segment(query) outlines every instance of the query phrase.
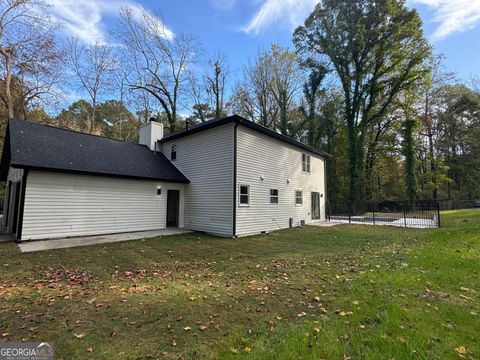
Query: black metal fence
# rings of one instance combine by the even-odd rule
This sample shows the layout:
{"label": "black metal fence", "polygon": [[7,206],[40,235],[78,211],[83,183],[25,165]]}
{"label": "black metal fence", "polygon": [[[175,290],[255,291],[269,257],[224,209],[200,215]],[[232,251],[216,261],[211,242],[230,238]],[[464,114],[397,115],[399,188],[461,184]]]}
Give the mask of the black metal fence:
{"label": "black metal fence", "polygon": [[438,201],[428,200],[413,201],[415,202],[405,201],[386,201],[375,203],[357,203],[337,204],[333,205],[327,204],[327,220],[336,221],[354,224],[362,224],[385,225],[420,228],[433,228],[440,227],[441,223],[440,214],[440,205]]}

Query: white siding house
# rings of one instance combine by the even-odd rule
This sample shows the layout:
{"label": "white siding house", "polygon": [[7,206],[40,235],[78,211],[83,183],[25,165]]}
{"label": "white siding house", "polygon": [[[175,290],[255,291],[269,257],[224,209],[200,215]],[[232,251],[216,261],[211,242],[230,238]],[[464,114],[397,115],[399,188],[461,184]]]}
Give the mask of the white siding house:
{"label": "white siding house", "polygon": [[14,235],[17,241],[60,238],[164,229],[168,226],[183,228],[185,224],[185,191],[188,180],[163,154],[152,150],[163,133],[162,124],[148,124],[140,129],[142,144],[135,144],[17,120],[9,120],[0,169],[0,177],[6,180],[6,200],[4,208],[3,230]]}
{"label": "white siding house", "polygon": [[[233,124],[229,123],[206,131],[160,143],[163,154],[191,181],[186,190],[185,207],[185,225],[188,229],[206,232],[222,236],[232,236],[233,196],[233,177],[234,139]],[[172,145],[175,152],[174,159],[172,159]]]}
{"label": "white siding house", "polygon": [[233,237],[261,233],[325,220],[325,159],[329,155],[235,115],[223,119],[210,121],[193,128],[163,137],[163,125],[155,122],[144,124],[140,129],[140,145],[17,120],[9,120],[0,167],[0,179],[7,182],[2,230],[14,234],[17,241],[84,236],[163,229],[170,226],[205,232],[226,237]]}
{"label": "white siding house", "polygon": [[[312,192],[318,194],[320,206],[320,220],[325,220],[325,193],[324,160],[319,156],[246,127],[239,127],[237,135],[237,188],[236,235],[244,235],[270,231],[290,227],[290,218],[292,218],[294,226],[299,226],[302,219],[307,224],[312,221]],[[241,185],[249,186],[249,204],[241,204],[239,191]],[[302,154],[310,157],[310,171],[302,171]],[[296,204],[296,191],[302,191],[302,204]]]}
{"label": "white siding house", "polygon": [[[160,141],[160,149],[191,182],[186,187],[185,224],[186,228],[207,232],[223,236],[241,236],[261,233],[318,221],[325,220],[325,159],[328,155],[237,116],[233,116],[225,119],[208,122],[198,127],[168,136]],[[305,163],[308,159],[308,170]]]}
{"label": "white siding house", "polygon": [[[60,174],[49,172],[29,171],[24,206],[22,240],[30,240],[52,238],[81,236],[163,229],[166,228],[166,206],[168,189],[180,190],[180,214],[178,227],[183,228],[184,198],[185,185],[172,183],[148,181],[75,174]],[[161,193],[157,195],[157,189],[162,189]]]}

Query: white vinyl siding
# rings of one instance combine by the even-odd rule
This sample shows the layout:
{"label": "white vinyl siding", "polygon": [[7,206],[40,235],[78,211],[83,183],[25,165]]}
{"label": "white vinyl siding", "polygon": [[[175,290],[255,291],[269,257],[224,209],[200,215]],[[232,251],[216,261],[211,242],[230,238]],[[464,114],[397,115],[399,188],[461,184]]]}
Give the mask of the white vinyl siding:
{"label": "white vinyl siding", "polygon": [[162,144],[163,152],[169,152],[172,144],[177,144],[177,153],[176,160],[172,163],[191,181],[186,187],[185,210],[185,227],[192,230],[202,231],[223,236],[232,236],[233,232],[233,159],[234,155],[233,144],[234,133],[233,124],[230,123],[173,140]]}
{"label": "white vinyl siding", "polygon": [[[303,158],[304,150],[240,125],[237,130],[237,184],[250,184],[250,196],[249,207],[237,206],[236,235],[247,235],[289,227],[289,217],[293,218],[293,225],[297,227],[302,219],[308,224],[311,220],[311,192],[318,192],[325,195],[324,174],[324,162],[323,158],[313,153],[309,153],[310,161],[310,173],[303,171]],[[303,190],[303,205],[295,206],[296,190]],[[278,189],[278,204],[272,205],[270,198],[272,189]],[[321,220],[325,220],[325,205],[323,195],[320,199]]]}
{"label": "white vinyl siding", "polygon": [[[179,227],[183,227],[184,199],[185,185],[181,184],[152,181],[85,175],[30,171],[28,175],[24,210],[22,240],[27,240],[79,236],[163,229],[166,223],[166,206],[168,189],[180,190],[180,210]],[[161,195],[157,194],[159,186],[162,190]]]}

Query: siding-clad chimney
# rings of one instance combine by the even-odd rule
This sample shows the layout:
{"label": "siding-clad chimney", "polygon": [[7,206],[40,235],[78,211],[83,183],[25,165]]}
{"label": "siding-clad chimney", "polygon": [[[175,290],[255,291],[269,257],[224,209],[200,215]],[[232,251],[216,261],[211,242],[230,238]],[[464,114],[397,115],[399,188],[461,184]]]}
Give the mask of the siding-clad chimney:
{"label": "siding-clad chimney", "polygon": [[157,151],[157,141],[163,139],[163,124],[160,123],[151,118],[148,122],[140,126],[139,133],[139,143],[148,146],[152,150]]}

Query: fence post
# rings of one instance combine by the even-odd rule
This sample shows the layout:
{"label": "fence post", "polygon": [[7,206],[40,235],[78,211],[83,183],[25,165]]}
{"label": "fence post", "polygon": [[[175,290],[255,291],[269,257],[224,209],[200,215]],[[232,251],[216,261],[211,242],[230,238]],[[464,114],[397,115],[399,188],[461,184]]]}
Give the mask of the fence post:
{"label": "fence post", "polygon": [[349,224],[351,224],[351,204],[349,201],[348,208]]}
{"label": "fence post", "polygon": [[406,202],[404,202],[404,223],[405,227],[407,227],[406,212]]}
{"label": "fence post", "polygon": [[439,228],[441,227],[440,220],[440,210],[439,201],[436,201],[437,218],[437,223]]}

